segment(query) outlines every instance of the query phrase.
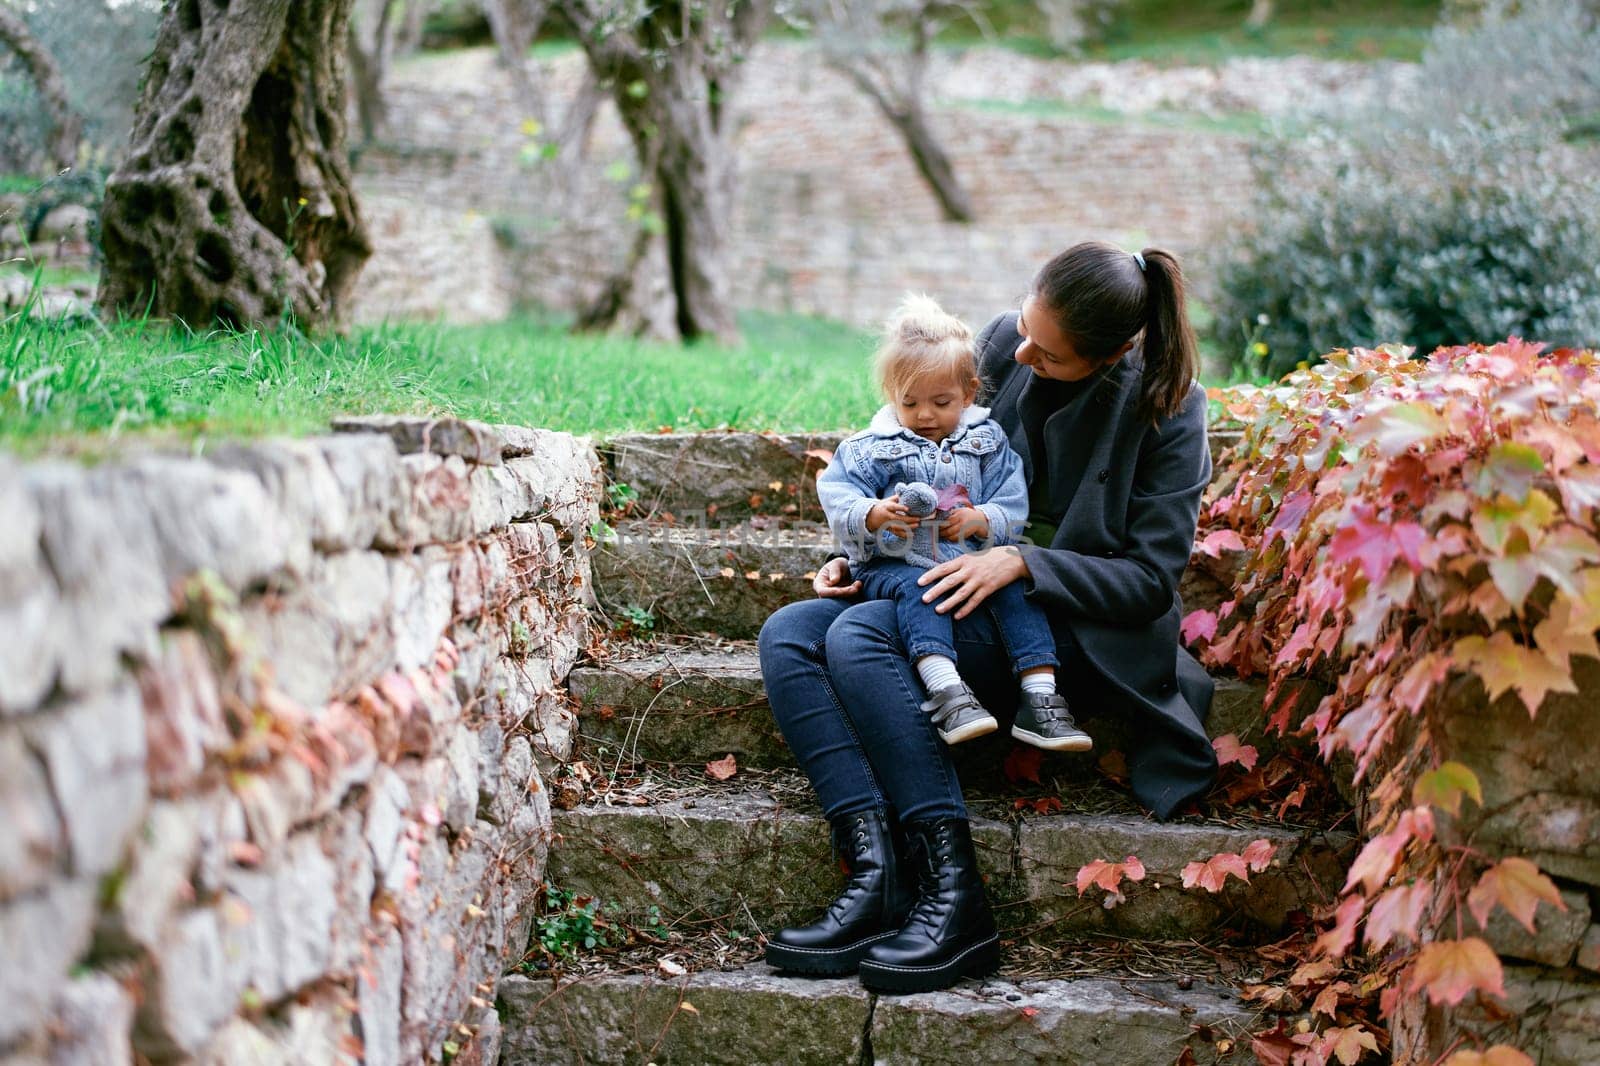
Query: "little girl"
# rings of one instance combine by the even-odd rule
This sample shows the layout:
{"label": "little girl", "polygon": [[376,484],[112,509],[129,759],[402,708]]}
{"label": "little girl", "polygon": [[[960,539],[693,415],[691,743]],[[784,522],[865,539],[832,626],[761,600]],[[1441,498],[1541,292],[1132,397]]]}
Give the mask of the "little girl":
{"label": "little girl", "polygon": [[[951,616],[937,612],[916,581],[927,568],[965,552],[1014,541],[1027,519],[1028,497],[1021,461],[986,408],[973,405],[979,388],[972,330],[927,296],[908,296],[890,319],[874,360],[877,382],[886,402],[866,430],[843,441],[817,482],[818,494],[830,527],[866,597],[895,600],[900,631],[930,698],[922,704],[945,743],[953,744],[995,731],[999,725],[957,673]],[[1047,750],[1088,751],[1093,741],[1076,726],[1056,688],[1054,639],[1044,611],[1024,598],[1023,582],[1010,582],[986,600],[1022,683],[1012,736]],[[935,496],[939,510],[925,518],[928,495]],[[925,504],[909,510],[901,494]]]}

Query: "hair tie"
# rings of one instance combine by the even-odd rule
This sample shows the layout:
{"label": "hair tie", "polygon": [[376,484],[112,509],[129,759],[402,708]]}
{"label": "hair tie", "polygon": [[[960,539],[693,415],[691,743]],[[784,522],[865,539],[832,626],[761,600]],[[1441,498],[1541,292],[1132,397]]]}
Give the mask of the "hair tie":
{"label": "hair tie", "polygon": [[1146,262],[1142,254],[1138,252],[1135,252],[1131,254],[1142,274],[1146,271]]}

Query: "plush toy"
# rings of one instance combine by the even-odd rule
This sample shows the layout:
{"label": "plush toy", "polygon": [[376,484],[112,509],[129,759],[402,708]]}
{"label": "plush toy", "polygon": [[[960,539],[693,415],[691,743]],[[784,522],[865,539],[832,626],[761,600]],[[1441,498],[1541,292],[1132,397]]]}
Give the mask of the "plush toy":
{"label": "plush toy", "polygon": [[[900,502],[912,516],[924,518],[933,517],[938,508],[938,493],[928,484],[921,482],[897,483],[895,490]],[[905,552],[901,557],[906,562],[916,566],[929,567],[937,565],[937,545],[932,524],[915,529]]]}

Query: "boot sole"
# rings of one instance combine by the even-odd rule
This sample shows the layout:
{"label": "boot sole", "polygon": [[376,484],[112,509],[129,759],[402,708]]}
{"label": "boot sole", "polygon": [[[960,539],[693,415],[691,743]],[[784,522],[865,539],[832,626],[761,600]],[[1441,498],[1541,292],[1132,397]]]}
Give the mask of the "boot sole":
{"label": "boot sole", "polygon": [[1087,752],[1093,749],[1093,739],[1087,736],[1064,738],[1046,738],[1013,725],[1011,732],[1013,737],[1029,745],[1049,751]]}
{"label": "boot sole", "polygon": [[861,960],[872,946],[896,935],[899,930],[889,930],[839,948],[812,948],[770,943],[766,947],[764,961],[778,970],[793,973],[823,976],[841,976],[855,973]]}
{"label": "boot sole", "polygon": [[938,730],[940,738],[947,744],[952,745],[995,732],[999,727],[998,721],[992,717],[985,720],[978,720],[949,732]]}
{"label": "boot sole", "polygon": [[863,959],[858,967],[862,986],[875,991],[894,993],[909,993],[935,991],[948,988],[964,977],[984,977],[999,969],[1000,957],[999,938],[997,934],[968,947],[947,962],[939,965],[918,967],[881,963]]}

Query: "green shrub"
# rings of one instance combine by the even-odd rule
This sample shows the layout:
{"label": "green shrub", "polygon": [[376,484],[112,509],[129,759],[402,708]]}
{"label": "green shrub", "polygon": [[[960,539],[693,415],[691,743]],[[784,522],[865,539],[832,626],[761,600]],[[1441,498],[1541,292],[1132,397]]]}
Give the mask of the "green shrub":
{"label": "green shrub", "polygon": [[[1543,0],[1509,14],[1495,8],[1477,28],[1445,27],[1436,33],[1414,91],[1401,103],[1315,121],[1311,135],[1280,135],[1264,144],[1254,159],[1260,190],[1251,221],[1219,268],[1214,334],[1240,373],[1280,375],[1323,350],[1400,341],[1427,352],[1438,346],[1532,336],[1563,345],[1600,341],[1600,191],[1592,147],[1568,141],[1600,96],[1600,90],[1573,91],[1574,79],[1546,78],[1551,88],[1541,97],[1535,83],[1483,72],[1482,64],[1559,63],[1572,48],[1600,48],[1600,33],[1591,17]],[[1497,48],[1498,42],[1513,42],[1515,54]],[[1472,70],[1470,92],[1460,71]]]}

